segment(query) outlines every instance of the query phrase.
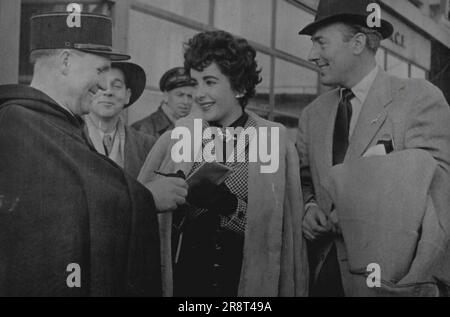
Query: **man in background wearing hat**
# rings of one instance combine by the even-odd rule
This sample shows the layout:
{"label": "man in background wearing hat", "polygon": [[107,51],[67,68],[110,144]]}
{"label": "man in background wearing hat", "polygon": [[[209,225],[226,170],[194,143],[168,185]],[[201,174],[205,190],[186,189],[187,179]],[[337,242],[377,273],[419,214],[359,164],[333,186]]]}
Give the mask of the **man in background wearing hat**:
{"label": "man in background wearing hat", "polygon": [[92,104],[90,114],[85,117],[86,125],[88,129],[90,138],[96,150],[100,153],[107,156],[124,169],[132,177],[137,178],[139,172],[149,152],[156,140],[153,136],[142,133],[129,126],[125,125],[121,117],[122,110],[133,104],[141,95],[145,87],[146,79],[144,70],[137,64],[125,62],[112,63],[111,68],[106,74],[106,90],[102,90],[98,92]]}
{"label": "man in background wearing hat", "polygon": [[[393,33],[393,26],[383,18],[374,24],[368,22],[373,20],[373,1],[367,0],[350,1],[334,0],[320,0],[315,21],[304,28],[299,34],[311,36],[313,44],[308,59],[317,65],[322,83],[336,88],[320,96],[305,109],[301,115],[297,145],[300,158],[302,188],[305,201],[305,215],[303,221],[305,236],[309,242],[309,254],[312,276],[311,296],[343,296],[360,295],[349,282],[349,270],[347,266],[346,246],[343,242],[334,202],[327,190],[332,182],[330,172],[333,167],[343,163],[347,164],[369,154],[382,155],[407,149],[422,149],[430,154],[438,165],[431,189],[431,198],[445,232],[450,233],[450,110],[440,90],[427,81],[421,80],[402,79],[389,75],[376,65],[375,55],[382,39],[388,38]],[[416,184],[403,184],[399,182],[398,186],[413,186]],[[369,197],[375,193],[366,193]]]}
{"label": "man in background wearing hat", "polygon": [[69,25],[69,13],[47,13],[31,17],[31,58],[34,63],[34,71],[31,86],[15,85],[0,86],[0,242],[0,296],[161,296],[161,284],[159,238],[156,212],[173,209],[184,202],[187,185],[180,179],[161,178],[159,183],[146,184],[150,191],[124,172],[119,166],[94,150],[85,132],[81,115],[88,113],[96,92],[106,89],[104,74],[110,67],[110,60],[127,60],[130,56],[112,52],[112,20],[105,16],[81,13],[79,26]]}
{"label": "man in background wearing hat", "polygon": [[131,125],[138,130],[144,133],[158,137],[162,135],[165,132],[173,129],[177,120],[186,116],[190,113],[193,101],[193,86],[196,84],[183,67],[177,67],[169,70],[161,77],[159,85],[160,85],[160,89],[164,94],[164,98],[158,110],[149,116]]}

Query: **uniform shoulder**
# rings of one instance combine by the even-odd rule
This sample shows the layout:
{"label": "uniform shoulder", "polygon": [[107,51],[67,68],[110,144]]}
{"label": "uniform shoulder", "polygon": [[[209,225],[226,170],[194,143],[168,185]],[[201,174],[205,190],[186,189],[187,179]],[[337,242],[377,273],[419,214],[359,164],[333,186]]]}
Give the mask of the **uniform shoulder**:
{"label": "uniform shoulder", "polygon": [[1,105],[0,106],[0,119],[4,119],[11,120],[16,119],[21,121],[23,120],[27,120],[31,118],[35,117],[39,114],[33,110],[19,103],[21,102],[19,101],[15,102],[6,102]]}

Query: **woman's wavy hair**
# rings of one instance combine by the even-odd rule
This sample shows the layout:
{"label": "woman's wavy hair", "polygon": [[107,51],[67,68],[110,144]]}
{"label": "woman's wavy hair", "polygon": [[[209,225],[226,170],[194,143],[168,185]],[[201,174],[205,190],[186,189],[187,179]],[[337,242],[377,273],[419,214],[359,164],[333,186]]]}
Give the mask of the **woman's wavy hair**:
{"label": "woman's wavy hair", "polygon": [[202,71],[213,63],[216,63],[222,73],[229,79],[232,89],[243,96],[238,99],[243,109],[248,104],[248,100],[256,95],[255,86],[261,82],[260,70],[255,59],[256,55],[255,49],[243,38],[236,38],[227,32],[223,31],[208,31],[197,34],[186,43],[184,45],[185,50],[184,55],[184,66],[189,73],[191,69],[198,71]]}

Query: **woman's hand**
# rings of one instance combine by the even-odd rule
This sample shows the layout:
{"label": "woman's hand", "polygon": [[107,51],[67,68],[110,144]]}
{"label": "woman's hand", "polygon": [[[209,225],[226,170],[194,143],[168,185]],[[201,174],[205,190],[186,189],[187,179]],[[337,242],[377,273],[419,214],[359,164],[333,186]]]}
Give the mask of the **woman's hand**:
{"label": "woman's hand", "polygon": [[180,205],[184,205],[188,191],[188,186],[185,180],[179,177],[162,177],[151,182],[146,184],[146,187],[152,192],[154,201],[157,209],[161,212],[173,211],[175,209]]}

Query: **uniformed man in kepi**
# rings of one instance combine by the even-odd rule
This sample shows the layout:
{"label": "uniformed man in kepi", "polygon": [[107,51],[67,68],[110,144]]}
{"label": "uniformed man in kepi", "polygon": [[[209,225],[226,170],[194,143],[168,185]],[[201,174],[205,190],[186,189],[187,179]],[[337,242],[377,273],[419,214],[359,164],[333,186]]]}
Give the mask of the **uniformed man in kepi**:
{"label": "uniformed man in kepi", "polygon": [[0,296],[161,296],[161,284],[159,238],[156,213],[172,209],[185,202],[187,184],[180,178],[163,178],[145,187],[126,174],[117,164],[95,151],[84,132],[81,115],[88,113],[94,95],[106,85],[104,74],[110,67],[111,60],[127,60],[129,56],[112,51],[112,25],[109,16],[81,13],[79,23],[74,25],[68,23],[69,13],[48,13],[31,17],[31,58],[35,66],[31,86],[15,85],[0,85]]}
{"label": "uniformed man in kepi", "polygon": [[157,111],[145,118],[131,125],[138,130],[147,134],[152,135],[158,138],[160,136],[165,132],[173,129],[177,120],[187,116],[191,110],[193,102],[193,90],[195,85],[195,81],[190,76],[183,67],[176,67],[167,71],[161,78],[159,83],[160,89],[164,94],[163,100]]}

